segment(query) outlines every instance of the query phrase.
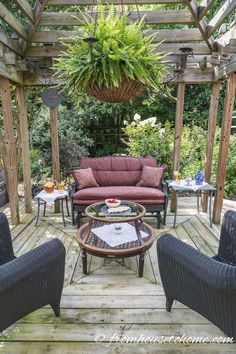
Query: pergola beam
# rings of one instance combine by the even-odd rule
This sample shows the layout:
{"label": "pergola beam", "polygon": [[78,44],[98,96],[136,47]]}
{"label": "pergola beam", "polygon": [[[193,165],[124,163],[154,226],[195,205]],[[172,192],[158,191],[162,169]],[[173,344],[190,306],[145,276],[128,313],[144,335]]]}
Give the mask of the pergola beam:
{"label": "pergola beam", "polygon": [[[208,131],[206,148],[205,163],[205,182],[209,183],[210,185],[211,181],[211,174],[212,166],[213,154],[215,139],[216,126],[218,109],[220,93],[221,84],[220,82],[216,82],[212,84],[212,90],[210,108],[209,112],[208,125]],[[203,212],[207,212],[208,206],[208,194],[204,192],[202,199],[202,210]]]}
{"label": "pergola beam", "polygon": [[227,164],[227,160],[229,147],[231,130],[232,120],[232,115],[234,107],[235,96],[236,90],[236,73],[231,73],[227,81],[226,93],[225,98],[223,114],[219,152],[218,164],[216,177],[216,195],[214,200],[213,221],[214,223],[219,224],[221,220],[221,213],[223,204],[224,192],[224,185],[226,177]]}
{"label": "pergola beam", "polygon": [[[51,137],[51,144],[52,162],[52,166],[53,180],[60,181],[60,170],[59,151],[59,147],[58,128],[57,107],[52,107],[54,108],[50,108],[50,117]],[[59,202],[58,200],[55,204],[55,212],[60,212],[60,207]]]}
{"label": "pergola beam", "polygon": [[178,78],[179,79],[172,81],[174,82],[190,84],[196,84],[211,83],[213,80],[212,70],[207,69],[204,71],[203,71],[200,69],[187,69],[189,68],[185,69],[183,75]]}
{"label": "pergola beam", "polygon": [[[179,172],[180,165],[180,161],[181,139],[181,135],[183,123],[184,100],[185,94],[185,84],[183,83],[178,83],[177,90],[176,114],[175,119],[175,126],[174,147],[173,167],[173,171],[177,171]],[[171,201],[170,212],[174,212],[176,208],[176,194],[174,191],[171,196]],[[174,177],[174,173],[173,173],[173,177]]]}
{"label": "pergola beam", "polygon": [[28,123],[27,110],[25,96],[25,90],[23,86],[16,86],[16,98],[18,107],[20,128],[22,155],[23,169],[24,189],[25,211],[27,213],[32,213],[32,194],[31,185],[30,160],[29,137]]}
{"label": "pergola beam", "polygon": [[28,37],[26,29],[24,27],[1,2],[0,3],[0,17],[10,26],[23,38],[27,41]]}
{"label": "pergola beam", "polygon": [[216,39],[216,43],[221,46],[226,46],[230,44],[230,40],[232,39],[236,39],[236,24],[234,24],[228,31],[218,38]]}
{"label": "pergola beam", "polygon": [[220,26],[225,20],[236,8],[236,1],[234,0],[226,0],[224,3],[217,12],[213,18],[212,18],[207,27],[207,36],[210,37]]}
{"label": "pergola beam", "polygon": [[22,56],[22,54],[21,50],[18,46],[8,35],[3,29],[0,29],[0,43],[4,44],[7,47],[17,54],[21,56]]}
{"label": "pergola beam", "polygon": [[[167,43],[183,42],[200,41],[202,40],[202,35],[199,29],[193,28],[188,29],[169,29],[151,30],[145,31],[145,34],[150,35],[150,34],[155,35],[154,40],[159,42],[164,40]],[[35,31],[32,37],[32,43],[55,43],[57,44],[61,42],[73,42],[74,38],[67,38],[72,37],[76,38],[81,36],[81,31],[69,31],[57,30],[59,31],[54,30],[52,31],[47,30],[43,31]]]}
{"label": "pergola beam", "polygon": [[23,84],[22,74],[19,72],[17,72],[16,67],[12,65],[6,65],[4,61],[5,60],[0,60],[0,75],[7,79],[15,83],[22,84]]}
{"label": "pergola beam", "polygon": [[18,192],[17,169],[16,147],[14,135],[14,129],[12,109],[10,83],[8,79],[0,76],[0,95],[1,99],[3,116],[4,134],[4,143],[6,158],[6,167],[8,186],[9,201],[10,207],[11,217],[11,221],[13,225],[17,225],[19,222],[19,215]]}
{"label": "pergola beam", "polygon": [[211,38],[208,38],[211,36],[207,36],[207,25],[205,19],[199,19],[199,14],[198,7],[196,1],[197,0],[186,0],[187,7],[188,7],[194,19],[194,21],[197,26],[202,34],[203,38],[211,51],[212,51],[213,47],[213,42]]}
{"label": "pergola beam", "polygon": [[[139,14],[141,17],[145,15],[144,23],[153,24],[185,24],[194,22],[193,18],[191,14],[188,10],[168,10],[164,11],[139,11],[139,13],[136,11],[129,12],[127,15],[127,21],[139,21]],[[77,12],[43,12],[41,18],[40,23],[39,21],[40,26],[81,26],[81,22],[83,18],[89,15],[85,12],[83,13]]]}
{"label": "pergola beam", "polygon": [[15,1],[17,5],[20,9],[25,15],[33,24],[34,21],[34,16],[35,18],[34,13],[32,7],[30,5],[27,0],[15,0]]}
{"label": "pergola beam", "polygon": [[[92,5],[93,4],[93,0],[49,0],[48,2],[48,6],[71,6],[75,5],[84,6]],[[184,0],[137,0],[137,5],[138,4],[176,4],[183,3],[186,1]],[[101,3],[105,5],[108,4],[112,4],[119,5],[121,4],[121,0],[101,0]],[[128,5],[135,4],[135,0],[125,0],[125,4],[130,4]]]}
{"label": "pergola beam", "polygon": [[[210,83],[213,81],[212,72],[211,70],[203,72],[201,69],[185,69],[184,73],[183,74],[179,79],[175,80],[173,80],[173,83],[176,83],[181,82],[179,83],[193,84]],[[23,75],[24,81],[24,85],[27,86],[41,86],[47,84],[45,83],[45,79],[46,78],[41,75],[33,73],[26,72],[25,71]],[[59,78],[54,75],[55,76],[52,76],[50,80],[52,85],[57,85],[63,82],[63,81],[64,80]]]}
{"label": "pergola beam", "polygon": [[39,23],[43,12],[48,0],[36,0],[33,11],[34,15],[34,23],[29,23],[28,26],[27,30],[28,34],[28,41],[27,46],[25,46],[23,51],[25,52],[27,48],[32,42],[32,37]]}
{"label": "pergola beam", "polygon": [[200,4],[198,8],[198,17],[200,21],[206,14],[212,6],[214,4],[214,0],[203,0]]}
{"label": "pergola beam", "polygon": [[[44,47],[34,46],[28,48],[25,54],[26,59],[27,58],[31,58],[50,57],[56,57],[63,56],[67,49],[65,46],[54,46]],[[166,52],[172,54],[181,54],[181,51],[178,49],[182,47],[186,47],[189,45],[186,43],[163,43],[159,45],[158,45],[156,50],[154,51],[159,52]],[[194,55],[207,55],[211,54],[211,53],[205,42],[201,42],[203,43],[194,43],[190,46],[193,50]]]}
{"label": "pergola beam", "polygon": [[233,55],[231,58],[229,63],[221,66],[217,67],[214,68],[213,77],[213,81],[218,81],[222,79],[228,75],[233,72],[236,72],[236,55]]}

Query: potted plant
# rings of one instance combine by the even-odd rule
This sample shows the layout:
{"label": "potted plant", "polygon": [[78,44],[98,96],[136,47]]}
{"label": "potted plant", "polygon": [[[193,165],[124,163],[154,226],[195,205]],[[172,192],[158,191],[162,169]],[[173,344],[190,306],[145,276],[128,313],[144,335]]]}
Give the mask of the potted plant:
{"label": "potted plant", "polygon": [[106,13],[99,9],[96,20],[92,16],[82,17],[82,36],[79,38],[71,37],[72,42],[63,44],[68,48],[62,57],[58,58],[54,66],[59,77],[63,78],[63,87],[71,92],[84,92],[100,100],[108,102],[120,102],[127,101],[138,95],[147,87],[157,92],[166,70],[165,65],[160,61],[164,57],[164,53],[156,53],[154,50],[158,44],[153,42],[153,35],[143,35],[143,19],[139,22],[132,22],[127,25],[127,14],[116,12],[113,6],[109,6]]}

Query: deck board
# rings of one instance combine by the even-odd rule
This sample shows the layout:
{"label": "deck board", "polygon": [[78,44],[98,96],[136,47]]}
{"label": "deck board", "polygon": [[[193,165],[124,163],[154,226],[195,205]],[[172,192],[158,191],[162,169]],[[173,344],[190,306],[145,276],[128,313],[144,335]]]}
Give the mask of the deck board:
{"label": "deck board", "polygon": [[[35,227],[35,214],[25,214],[22,202],[20,208],[22,221],[20,225],[12,227],[13,246],[18,256],[43,243],[55,237],[59,238],[64,243],[66,250],[66,260],[65,283],[61,304],[61,316],[57,319],[48,305],[23,318],[5,330],[0,338],[0,353],[8,354],[17,353],[94,353],[149,353],[200,353],[219,354],[236,352],[236,344],[215,344],[210,342],[213,337],[220,336],[225,337],[224,333],[203,317],[180,303],[175,302],[170,313],[165,311],[165,298],[160,279],[156,249],[156,241],[145,257],[144,278],[138,278],[137,267],[138,256],[123,260],[105,260],[101,258],[88,256],[88,275],[83,275],[80,253],[76,240],[76,227],[71,226],[69,217],[65,228],[60,216],[53,214],[52,210],[47,210],[47,216],[40,218],[39,226]],[[178,225],[173,229],[174,214],[168,211],[167,225],[157,231],[155,218],[149,217],[144,220],[155,228],[155,232],[157,239],[164,233],[169,233],[207,254],[212,255],[217,252],[220,232],[220,228],[216,225],[210,227],[208,215],[203,213],[197,214],[195,197],[180,199],[177,221]],[[208,344],[194,343],[189,344],[183,343],[122,343],[118,340],[110,343],[110,338],[115,334],[121,338],[137,337],[142,335],[167,339],[171,336],[201,336],[208,337]],[[225,200],[222,215],[229,209],[236,209],[236,202]],[[9,217],[9,208],[5,207],[6,213]]]}

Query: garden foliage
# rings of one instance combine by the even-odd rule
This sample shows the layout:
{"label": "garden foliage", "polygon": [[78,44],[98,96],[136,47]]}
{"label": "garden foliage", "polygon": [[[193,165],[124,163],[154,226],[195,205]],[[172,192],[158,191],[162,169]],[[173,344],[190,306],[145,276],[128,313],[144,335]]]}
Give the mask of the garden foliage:
{"label": "garden foliage", "polygon": [[[149,123],[144,124],[139,120],[135,120],[130,124],[128,124],[124,130],[126,135],[127,152],[133,156],[147,156],[151,155],[156,157],[159,165],[163,163],[167,163],[168,169],[166,176],[168,178],[172,178],[173,152],[173,146],[174,130],[171,124],[167,122],[164,124],[158,123],[154,125]],[[206,147],[207,131],[201,127],[194,125],[184,125],[182,130],[181,143],[180,172],[182,178],[189,176],[195,177],[195,175],[199,168],[204,169]],[[236,135],[231,135],[229,153],[227,163],[227,175],[225,185],[225,197],[231,197],[235,196],[236,174]],[[211,183],[215,186],[220,140],[220,135],[221,129],[217,126],[216,135],[216,140],[214,148],[212,170],[212,176]]]}

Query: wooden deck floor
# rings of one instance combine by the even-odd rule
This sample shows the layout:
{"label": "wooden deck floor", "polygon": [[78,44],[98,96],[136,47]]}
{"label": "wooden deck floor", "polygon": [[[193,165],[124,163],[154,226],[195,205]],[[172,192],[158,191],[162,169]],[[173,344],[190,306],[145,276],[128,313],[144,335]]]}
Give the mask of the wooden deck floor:
{"label": "wooden deck floor", "polygon": [[[48,210],[48,216],[42,219],[38,227],[34,227],[35,215],[25,215],[21,206],[22,220],[21,224],[12,228],[13,245],[16,255],[20,255],[54,237],[61,239],[67,249],[66,262],[65,283],[61,306],[61,318],[55,318],[51,308],[47,307],[40,309],[20,320],[3,332],[0,338],[0,353],[55,353],[152,353],[236,353],[236,344],[215,344],[210,341],[215,337],[225,337],[224,333],[200,315],[179,303],[175,303],[171,313],[165,312],[165,299],[159,276],[155,244],[146,255],[145,260],[144,278],[138,278],[137,271],[137,261],[135,257],[123,261],[108,261],[95,257],[89,257],[89,275],[83,276],[79,249],[75,237],[77,228],[70,226],[69,217],[67,228],[63,227],[60,217]],[[194,198],[181,198],[177,222],[178,226],[173,230],[173,214],[168,213],[167,223],[166,227],[156,231],[157,239],[162,233],[167,232],[181,239],[209,255],[213,255],[217,251],[220,228],[214,225],[210,229],[208,216],[203,213],[196,215],[196,202]],[[182,336],[193,337],[208,337],[208,344],[170,343],[126,343],[134,338],[162,338]],[[236,202],[225,201],[223,213],[229,209],[236,209]],[[155,227],[155,220],[147,217],[146,221]],[[9,216],[9,209],[5,207],[4,212]]]}

